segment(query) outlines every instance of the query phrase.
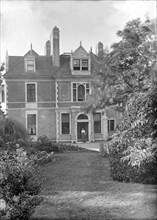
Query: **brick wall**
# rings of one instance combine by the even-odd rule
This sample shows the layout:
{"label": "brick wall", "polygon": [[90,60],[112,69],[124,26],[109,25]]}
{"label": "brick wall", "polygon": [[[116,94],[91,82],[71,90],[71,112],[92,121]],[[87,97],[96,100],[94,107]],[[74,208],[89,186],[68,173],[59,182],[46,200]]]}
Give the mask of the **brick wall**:
{"label": "brick wall", "polygon": [[39,110],[38,111],[38,136],[46,135],[48,138],[52,139],[56,139],[56,114],[54,109],[41,109]]}

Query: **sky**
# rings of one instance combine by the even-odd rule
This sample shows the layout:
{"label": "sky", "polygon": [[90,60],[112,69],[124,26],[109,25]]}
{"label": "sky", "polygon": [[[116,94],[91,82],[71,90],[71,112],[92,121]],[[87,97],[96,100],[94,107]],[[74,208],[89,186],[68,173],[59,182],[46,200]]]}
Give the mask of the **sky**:
{"label": "sky", "polygon": [[96,46],[100,41],[105,45],[103,46],[109,48],[114,43],[120,40],[116,35],[118,30],[122,30],[127,22],[133,19],[140,18],[143,20],[147,17],[154,18],[156,17],[157,9],[157,4],[155,0],[125,0],[121,1],[119,0],[101,1],[97,0],[89,1],[64,1],[66,0],[58,1],[39,1],[35,0],[29,1],[16,1],[12,0],[8,1],[4,0],[0,2],[0,14],[1,18],[0,29],[0,48],[1,46],[0,62],[5,61],[5,55],[7,50],[9,55],[24,56],[30,49],[30,45],[32,44],[34,50],[40,55],[44,55],[44,49],[46,41],[49,40],[53,27],[56,26],[60,29],[60,50],[61,54],[64,52],[69,52],[73,51],[79,47],[81,41],[84,48],[89,51],[92,46],[93,52],[96,52]]}

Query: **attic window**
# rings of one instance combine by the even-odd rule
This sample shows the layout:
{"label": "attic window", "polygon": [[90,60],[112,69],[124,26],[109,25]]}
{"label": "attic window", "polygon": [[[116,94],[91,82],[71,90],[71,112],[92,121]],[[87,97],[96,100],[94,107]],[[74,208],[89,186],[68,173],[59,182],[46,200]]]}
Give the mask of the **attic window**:
{"label": "attic window", "polygon": [[82,70],[88,70],[88,60],[87,59],[83,59],[82,62]]}
{"label": "attic window", "polygon": [[88,71],[88,59],[74,59],[73,62],[73,70],[78,70],[81,71],[79,70],[84,71]]}
{"label": "attic window", "polygon": [[26,60],[26,70],[29,71],[33,71],[34,73],[35,69],[35,60]]}
{"label": "attic window", "polygon": [[74,70],[80,70],[80,60],[78,59],[74,59],[73,62],[73,66]]}

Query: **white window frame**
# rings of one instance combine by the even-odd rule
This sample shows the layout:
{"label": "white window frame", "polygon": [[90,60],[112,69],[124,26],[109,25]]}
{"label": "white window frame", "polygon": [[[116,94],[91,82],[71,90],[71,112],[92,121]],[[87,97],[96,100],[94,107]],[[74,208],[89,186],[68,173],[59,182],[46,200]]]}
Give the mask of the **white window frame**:
{"label": "white window frame", "polygon": [[[67,135],[71,135],[71,113],[67,111],[62,111],[60,114],[60,135],[64,135],[63,136]],[[62,114],[69,114],[69,134],[63,134],[62,131]]]}
{"label": "white window frame", "polygon": [[[25,61],[25,70],[28,72],[35,72],[36,70],[35,59],[31,57],[30,58],[26,58]],[[33,67],[33,70],[28,70],[28,62],[31,61],[33,62],[33,66],[32,64]]]}
{"label": "white window frame", "polygon": [[38,115],[36,110],[32,110],[30,111],[26,111],[26,128],[28,132],[28,115],[33,114],[37,115],[36,116],[36,134],[34,135],[28,134],[33,137],[39,136],[38,135]]}
{"label": "white window frame", "polygon": [[[26,82],[25,85],[25,102],[28,103],[37,103],[37,82]],[[34,84],[35,86],[35,102],[28,102],[27,99],[27,85],[29,85],[30,84]]]}
{"label": "white window frame", "polygon": [[[72,62],[72,67],[73,71],[84,71],[82,72],[89,71],[90,70],[89,65],[90,61],[89,63],[89,58],[81,58],[73,57]],[[75,70],[74,67],[74,60],[79,60],[80,65],[80,69],[79,70]],[[84,66],[82,64],[83,60],[87,60],[88,62],[88,69],[86,70],[82,70],[82,66]]]}
{"label": "white window frame", "polygon": [[[71,98],[71,102],[78,102],[79,103],[87,101],[87,92],[86,94],[87,86],[88,83],[89,87],[89,95],[90,93],[90,82],[72,82],[71,85],[72,92],[70,93],[72,94]],[[78,101],[78,87],[79,85],[83,85],[85,88],[85,100],[83,101]],[[76,101],[73,101],[73,85],[76,84]]]}

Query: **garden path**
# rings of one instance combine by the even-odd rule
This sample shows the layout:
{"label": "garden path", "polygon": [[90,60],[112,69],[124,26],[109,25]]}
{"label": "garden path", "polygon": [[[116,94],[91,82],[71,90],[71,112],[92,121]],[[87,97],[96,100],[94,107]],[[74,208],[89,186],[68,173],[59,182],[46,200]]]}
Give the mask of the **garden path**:
{"label": "garden path", "polygon": [[56,161],[48,164],[43,167],[40,174],[40,179],[44,178],[44,187],[42,193],[44,200],[42,204],[37,208],[34,217],[40,217],[40,219],[64,219],[75,220],[79,219],[83,220],[116,219],[156,219],[156,186],[139,184],[121,183],[111,180],[109,172],[109,163],[107,158],[102,158],[98,153],[93,151],[94,152],[74,152],[59,154],[55,154]]}

